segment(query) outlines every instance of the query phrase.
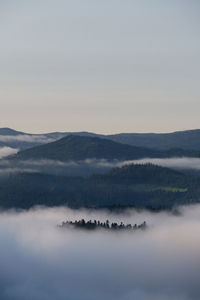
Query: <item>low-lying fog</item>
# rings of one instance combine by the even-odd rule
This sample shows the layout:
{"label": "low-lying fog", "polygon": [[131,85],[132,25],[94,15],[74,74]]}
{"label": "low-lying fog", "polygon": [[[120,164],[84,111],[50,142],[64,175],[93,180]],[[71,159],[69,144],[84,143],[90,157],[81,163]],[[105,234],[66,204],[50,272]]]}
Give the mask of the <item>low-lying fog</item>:
{"label": "low-lying fog", "polygon": [[152,158],[141,159],[134,162],[136,162],[140,164],[145,164],[150,163],[161,166],[166,167],[177,169],[186,169],[200,170],[200,158],[180,157],[182,158],[167,158],[161,159],[157,158],[151,159]]}
{"label": "low-lying fog", "polygon": [[[7,300],[103,300],[200,300],[200,287],[199,283],[200,273],[200,206],[191,206],[181,209],[181,215],[175,215],[164,213],[137,212],[130,210],[123,214],[113,214],[106,212],[81,210],[74,211],[64,208],[36,209],[25,212],[1,212],[0,217],[0,242],[1,248],[0,257],[0,300]],[[91,232],[65,229],[59,229],[56,225],[67,219],[73,220],[83,218],[90,219],[108,220],[129,223],[141,223],[145,220],[149,226],[146,231],[126,232],[95,231]]]}
{"label": "low-lying fog", "polygon": [[10,143],[17,142],[37,143],[41,143],[41,144],[45,143],[49,143],[55,141],[55,138],[51,138],[46,136],[47,135],[37,135],[23,134],[19,134],[17,135],[0,135],[0,142]]}
{"label": "low-lying fog", "polygon": [[0,159],[1,159],[7,156],[15,154],[18,152],[18,149],[5,146],[6,147],[0,147]]}
{"label": "low-lying fog", "polygon": [[113,160],[115,161],[110,161],[103,159],[88,159],[80,161],[74,161],[64,162],[53,160],[49,160],[45,159],[41,160],[25,160],[19,161],[4,159],[0,160],[0,176],[4,176],[11,173],[28,172],[40,172],[48,174],[60,175],[67,176],[86,176],[99,173],[104,173],[115,167],[121,167],[125,165],[133,164],[145,164],[150,163],[166,167],[177,169],[191,170],[200,171],[200,158],[190,158],[185,157],[181,158],[151,159],[149,158],[137,160],[123,161]]}

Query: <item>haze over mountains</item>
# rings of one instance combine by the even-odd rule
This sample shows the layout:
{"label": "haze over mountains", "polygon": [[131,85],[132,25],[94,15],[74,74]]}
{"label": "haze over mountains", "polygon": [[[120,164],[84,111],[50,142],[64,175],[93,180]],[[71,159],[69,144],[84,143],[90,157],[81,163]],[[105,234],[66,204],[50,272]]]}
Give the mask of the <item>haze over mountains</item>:
{"label": "haze over mountains", "polygon": [[107,135],[98,134],[86,132],[56,132],[40,134],[30,134],[13,130],[9,128],[0,128],[0,147],[6,146],[21,149],[26,149],[35,146],[54,141],[71,134],[76,135],[92,137],[97,137],[112,140],[116,142],[130,145],[134,146],[152,148],[158,149],[165,150],[173,148],[177,148],[195,150],[200,150],[200,129],[194,130],[181,131],[169,133],[126,133]]}
{"label": "haze over mountains", "polygon": [[[194,203],[199,202],[199,187],[200,181],[198,172],[189,174],[179,168],[178,172],[169,168],[148,164],[149,158],[154,162],[165,158],[190,157],[197,160],[200,155],[198,148],[198,139],[194,140],[199,131],[174,133],[166,135],[142,134],[126,134],[107,136],[84,132],[74,133],[62,133],[56,132],[39,135],[28,134],[3,127],[0,131],[0,139],[5,156],[7,150],[8,157],[0,160],[0,187],[1,191],[0,206],[6,208],[14,207],[23,208],[29,208],[35,205],[45,205],[50,206],[63,205],[76,208],[83,207],[108,207],[112,208],[129,206],[156,209],[170,209],[176,205]],[[186,136],[191,141],[190,146],[195,145],[193,150],[186,145]],[[175,149],[167,149],[167,141],[172,145],[180,146]],[[137,146],[128,144],[138,143],[139,139],[146,147]],[[159,143],[160,147],[151,147]],[[158,137],[156,142],[154,137]],[[111,139],[120,140],[120,142]]]}
{"label": "haze over mountains", "polygon": [[[195,165],[200,156],[200,130],[189,131],[166,134],[135,134],[101,135],[86,132],[68,133],[53,132],[46,134],[29,134],[2,127],[0,131],[0,153],[4,157],[0,161],[0,207],[7,208],[15,207],[20,208],[29,208],[35,205],[45,205],[50,206],[63,205],[76,208],[83,207],[107,207],[112,208],[129,206],[133,207],[157,209],[171,209],[176,205],[200,202],[199,191],[200,180],[199,172],[191,170],[186,172],[183,168],[176,168],[168,162],[170,168],[162,166],[162,159],[191,159],[195,160]],[[160,160],[160,167],[152,165]]]}
{"label": "haze over mountains", "polygon": [[[10,154],[12,148],[15,154],[16,150],[15,146],[17,143],[19,152],[11,158],[18,160],[55,160],[64,162],[71,161],[82,161],[88,159],[103,159],[111,161],[114,160],[125,161],[146,158],[158,158],[181,157],[200,157],[200,150],[193,150],[185,149],[180,147],[171,149],[159,149],[148,147],[143,147],[135,146],[114,141],[109,139],[108,136],[99,136],[91,133],[81,132],[75,134],[63,133],[52,133],[45,135],[34,135],[20,134],[9,129],[5,129],[3,130],[4,135],[0,136],[0,138],[5,144],[4,148],[10,146],[9,153]],[[7,132],[11,135],[6,135]]]}

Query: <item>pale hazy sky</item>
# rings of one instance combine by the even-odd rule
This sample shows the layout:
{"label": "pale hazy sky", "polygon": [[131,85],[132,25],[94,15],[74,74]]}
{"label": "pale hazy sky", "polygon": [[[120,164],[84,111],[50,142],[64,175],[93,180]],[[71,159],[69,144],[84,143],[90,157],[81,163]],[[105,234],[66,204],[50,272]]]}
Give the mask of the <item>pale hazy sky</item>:
{"label": "pale hazy sky", "polygon": [[105,133],[118,132],[163,132],[196,128],[200,128],[200,0],[59,0],[0,0],[0,127],[8,126],[20,130],[32,132],[42,132],[55,130],[70,131],[86,130]]}

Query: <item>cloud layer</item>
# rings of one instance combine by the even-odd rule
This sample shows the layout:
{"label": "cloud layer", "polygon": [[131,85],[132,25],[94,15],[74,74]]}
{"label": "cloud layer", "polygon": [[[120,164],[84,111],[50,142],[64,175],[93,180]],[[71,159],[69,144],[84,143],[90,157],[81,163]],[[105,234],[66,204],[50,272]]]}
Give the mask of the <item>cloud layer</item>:
{"label": "cloud layer", "polygon": [[8,147],[0,147],[0,159],[7,156],[14,154],[16,154],[18,151],[19,150],[14,148]]}
{"label": "cloud layer", "polygon": [[[115,167],[121,167],[125,165],[134,164],[145,164],[150,163],[162,166],[176,169],[193,170],[200,171],[200,158],[189,158],[185,157],[185,158],[154,159],[149,158],[138,160],[124,161],[120,161],[116,160],[111,162],[104,159],[88,159],[81,161],[75,161],[63,162],[55,160],[26,160],[22,161],[2,160],[0,162],[0,175],[6,175],[11,173],[26,172],[42,172],[48,174],[52,174],[68,176],[86,176],[99,173],[104,173]],[[18,149],[7,148],[2,149],[2,155],[7,155],[16,153]],[[0,158],[1,156],[1,147],[0,149]]]}
{"label": "cloud layer", "polygon": [[148,158],[135,161],[132,162],[134,163],[145,164],[150,163],[161,166],[166,167],[178,169],[187,169],[200,170],[200,158],[195,158],[184,157],[180,158],[168,158],[162,159],[156,158],[154,159]]}
{"label": "cloud layer", "polygon": [[19,142],[36,143],[46,143],[55,141],[55,139],[54,138],[50,138],[44,135],[29,135],[23,134],[25,135],[7,135],[9,136],[4,135],[0,135],[0,142],[10,143],[11,142]]}
{"label": "cloud layer", "polygon": [[[137,213],[133,210],[117,215],[105,212],[77,211],[62,208],[46,209],[37,209],[26,212],[1,212],[0,217],[0,239],[1,249],[0,272],[0,300],[63,300],[67,299],[74,300],[134,300],[198,300],[200,296],[199,278],[200,274],[200,241],[199,230],[200,206],[184,208],[180,216],[170,215],[165,213],[153,214],[146,212]],[[71,230],[61,230],[55,226],[66,219],[74,220],[81,217],[88,219],[94,219],[120,221],[139,223],[146,220],[149,226],[148,230],[144,232],[127,233],[116,233],[100,231],[94,232],[86,232]]]}

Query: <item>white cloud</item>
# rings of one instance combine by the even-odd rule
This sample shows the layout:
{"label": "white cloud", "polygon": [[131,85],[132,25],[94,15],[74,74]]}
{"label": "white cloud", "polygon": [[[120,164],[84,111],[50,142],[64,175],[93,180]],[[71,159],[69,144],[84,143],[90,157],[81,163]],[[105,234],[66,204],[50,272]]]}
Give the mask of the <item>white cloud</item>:
{"label": "white cloud", "polygon": [[127,164],[132,163],[145,164],[150,163],[161,166],[166,167],[180,169],[189,169],[200,170],[200,158],[195,158],[184,157],[180,158],[167,158],[163,159],[155,158],[156,159],[149,158],[126,162]]}
{"label": "white cloud", "polygon": [[55,141],[55,139],[46,137],[45,135],[22,135],[10,136],[0,135],[0,142],[19,142],[36,143],[47,143]]}
{"label": "white cloud", "polygon": [[14,154],[16,154],[18,151],[19,150],[14,148],[8,147],[0,147],[0,159],[7,156]]}

